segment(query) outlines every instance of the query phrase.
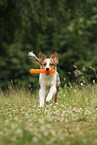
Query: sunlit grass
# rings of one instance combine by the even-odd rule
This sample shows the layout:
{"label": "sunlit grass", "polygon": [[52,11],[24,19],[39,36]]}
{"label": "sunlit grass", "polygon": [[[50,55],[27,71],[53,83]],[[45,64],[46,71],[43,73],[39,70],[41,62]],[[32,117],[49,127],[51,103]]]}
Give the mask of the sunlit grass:
{"label": "sunlit grass", "polygon": [[63,89],[61,87],[59,94],[59,101],[57,105],[53,104],[53,100],[51,101],[49,106],[45,106],[44,108],[40,108],[38,107],[39,103],[38,95],[38,91],[34,92],[30,92],[30,91],[24,88],[15,88],[11,86],[9,90],[5,92],[4,93],[1,89],[0,98],[0,145],[21,145],[19,144],[28,145],[34,144],[45,145],[51,145],[53,144],[58,145],[71,144],[73,145],[78,144],[80,145],[85,144],[90,145],[97,144],[97,86],[96,84],[94,85],[83,86],[77,87],[79,86],[73,86],[67,87]]}

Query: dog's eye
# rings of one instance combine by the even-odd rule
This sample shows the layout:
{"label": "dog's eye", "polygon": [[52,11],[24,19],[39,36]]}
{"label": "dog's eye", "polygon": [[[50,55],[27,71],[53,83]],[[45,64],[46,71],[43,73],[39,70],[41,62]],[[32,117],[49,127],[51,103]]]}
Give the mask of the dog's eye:
{"label": "dog's eye", "polygon": [[53,66],[55,64],[50,64],[50,66]]}
{"label": "dog's eye", "polygon": [[43,66],[46,66],[46,63],[44,63]]}

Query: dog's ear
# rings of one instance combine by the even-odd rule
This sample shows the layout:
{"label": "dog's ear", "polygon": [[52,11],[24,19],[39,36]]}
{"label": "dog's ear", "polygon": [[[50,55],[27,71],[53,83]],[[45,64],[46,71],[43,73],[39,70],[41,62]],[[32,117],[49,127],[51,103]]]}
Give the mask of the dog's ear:
{"label": "dog's ear", "polygon": [[56,63],[54,64],[58,64],[58,57],[57,52],[53,52],[55,53],[49,58],[54,60],[53,61]]}
{"label": "dog's ear", "polygon": [[40,64],[45,58],[46,60],[46,56],[40,52],[39,53],[39,58]]}

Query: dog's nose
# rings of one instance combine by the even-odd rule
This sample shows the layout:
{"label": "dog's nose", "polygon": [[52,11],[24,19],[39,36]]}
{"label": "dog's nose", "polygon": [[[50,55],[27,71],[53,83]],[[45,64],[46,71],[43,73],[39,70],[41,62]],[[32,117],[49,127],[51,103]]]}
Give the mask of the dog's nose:
{"label": "dog's nose", "polygon": [[46,71],[49,71],[49,68],[46,68]]}

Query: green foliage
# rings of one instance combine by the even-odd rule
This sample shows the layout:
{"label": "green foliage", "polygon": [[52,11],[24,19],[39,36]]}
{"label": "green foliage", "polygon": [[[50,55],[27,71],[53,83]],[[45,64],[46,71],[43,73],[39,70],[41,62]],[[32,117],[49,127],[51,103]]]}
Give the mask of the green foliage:
{"label": "green foliage", "polygon": [[[88,0],[80,1],[74,0],[70,2],[67,0],[51,0],[47,1],[37,0],[23,0],[19,1],[9,0],[0,0],[0,87],[6,87],[11,78],[14,82],[14,80],[20,81],[27,84],[32,84],[32,86],[36,88],[38,85],[33,83],[37,81],[37,75],[33,76],[33,81],[31,81],[31,75],[29,74],[29,70],[31,66],[30,62],[27,55],[29,51],[33,51],[37,56],[40,50],[49,57],[54,51],[58,52],[59,59],[59,63],[58,68],[60,74],[62,87],[64,84],[64,77],[66,77],[68,82],[74,76],[70,77],[68,76],[68,72],[74,72],[74,64],[81,70],[83,66],[87,68],[90,66],[95,69],[95,73],[97,70],[97,41],[96,43],[97,37],[97,0],[91,0],[93,1]],[[94,77],[89,68],[87,75],[89,74],[91,80],[97,80],[97,76]],[[36,67],[33,63],[31,67]]]}

